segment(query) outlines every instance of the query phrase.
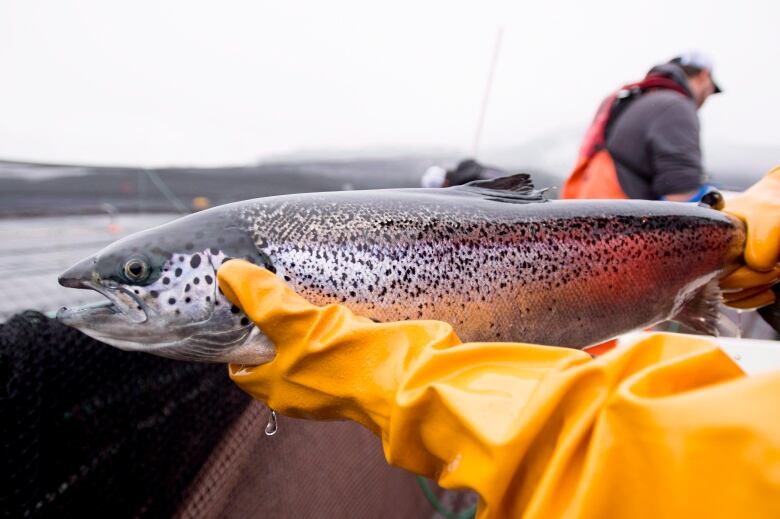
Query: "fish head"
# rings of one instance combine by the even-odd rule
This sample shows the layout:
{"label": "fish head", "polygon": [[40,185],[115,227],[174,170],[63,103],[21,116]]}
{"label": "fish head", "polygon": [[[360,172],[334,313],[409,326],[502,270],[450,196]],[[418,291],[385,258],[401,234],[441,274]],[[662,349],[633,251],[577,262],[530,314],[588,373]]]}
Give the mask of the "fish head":
{"label": "fish head", "polygon": [[275,354],[273,346],[241,310],[230,302],[217,286],[217,271],[220,265],[232,257],[241,257],[262,263],[249,237],[234,229],[211,235],[201,230],[195,234],[181,225],[168,225],[120,240],[72,266],[59,277],[59,283],[66,287],[96,290],[108,300],[102,304],[73,309],[61,308],[57,315],[58,320],[100,341],[124,350],[141,351],[183,360],[259,364],[271,360]]}

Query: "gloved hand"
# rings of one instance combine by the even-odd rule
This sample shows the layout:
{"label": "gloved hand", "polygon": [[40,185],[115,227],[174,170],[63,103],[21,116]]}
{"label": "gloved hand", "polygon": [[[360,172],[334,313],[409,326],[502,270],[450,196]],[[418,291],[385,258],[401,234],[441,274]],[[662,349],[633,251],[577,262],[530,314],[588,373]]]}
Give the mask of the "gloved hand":
{"label": "gloved hand", "polygon": [[296,294],[274,274],[241,260],[230,260],[217,273],[224,294],[244,311],[276,345],[277,356],[262,366],[229,366],[230,377],[245,391],[281,413],[304,418],[356,420],[380,436],[388,462],[419,474],[438,479],[443,488],[470,488],[480,495],[478,518],[605,517],[780,517],[780,483],[776,477],[780,462],[780,409],[775,398],[780,391],[780,375],[746,378],[726,354],[706,339],[659,333],[594,359],[580,350],[515,343],[461,343],[450,325],[438,321],[372,322],[339,305],[315,306]]}
{"label": "gloved hand", "polygon": [[747,239],[744,255],[745,265],[723,279],[721,284],[727,304],[735,308],[748,309],[757,308],[774,302],[775,296],[770,288],[780,277],[780,213],[780,166],[770,171],[767,176],[740,195],[726,201],[724,211],[742,220],[747,226]]}

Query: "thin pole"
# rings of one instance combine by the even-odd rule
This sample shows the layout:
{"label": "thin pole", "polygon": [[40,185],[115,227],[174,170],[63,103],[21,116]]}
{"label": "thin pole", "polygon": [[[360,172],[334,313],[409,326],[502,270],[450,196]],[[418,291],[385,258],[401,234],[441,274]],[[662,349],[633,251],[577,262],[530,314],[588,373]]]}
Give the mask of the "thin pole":
{"label": "thin pole", "polygon": [[157,173],[158,172],[145,168],[143,170],[151,181],[158,189],[171,203],[181,214],[189,214],[191,211],[179,200],[162,180]]}
{"label": "thin pole", "polygon": [[477,158],[482,133],[494,77],[502,42],[503,32],[503,27],[500,26],[497,30],[489,72],[480,110],[472,148],[472,157]]}

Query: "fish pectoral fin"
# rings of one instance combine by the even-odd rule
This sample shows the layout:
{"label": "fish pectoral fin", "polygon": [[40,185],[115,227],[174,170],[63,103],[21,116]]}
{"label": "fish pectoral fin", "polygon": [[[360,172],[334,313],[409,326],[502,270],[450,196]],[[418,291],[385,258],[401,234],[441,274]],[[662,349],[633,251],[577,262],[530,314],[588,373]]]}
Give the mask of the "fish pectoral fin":
{"label": "fish pectoral fin", "polygon": [[720,315],[719,306],[723,300],[718,279],[713,279],[696,292],[695,294],[672,319],[699,332],[714,336],[719,336],[719,329],[718,325]]}
{"label": "fish pectoral fin", "polygon": [[481,196],[490,200],[511,203],[531,203],[546,202],[544,195],[544,190],[536,190],[529,174],[525,173],[521,173],[512,175],[488,180],[481,180],[473,181],[463,185],[455,186],[449,189],[461,191]]}

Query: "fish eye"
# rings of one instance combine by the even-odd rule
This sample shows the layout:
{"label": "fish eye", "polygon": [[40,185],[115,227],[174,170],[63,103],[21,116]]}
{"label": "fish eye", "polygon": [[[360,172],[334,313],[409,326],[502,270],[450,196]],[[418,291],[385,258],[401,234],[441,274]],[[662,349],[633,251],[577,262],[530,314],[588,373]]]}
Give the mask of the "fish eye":
{"label": "fish eye", "polygon": [[149,274],[149,267],[147,262],[140,258],[132,258],[126,262],[123,269],[125,275],[130,281],[139,282],[145,280]]}

